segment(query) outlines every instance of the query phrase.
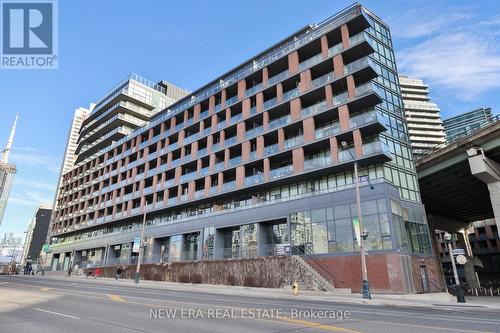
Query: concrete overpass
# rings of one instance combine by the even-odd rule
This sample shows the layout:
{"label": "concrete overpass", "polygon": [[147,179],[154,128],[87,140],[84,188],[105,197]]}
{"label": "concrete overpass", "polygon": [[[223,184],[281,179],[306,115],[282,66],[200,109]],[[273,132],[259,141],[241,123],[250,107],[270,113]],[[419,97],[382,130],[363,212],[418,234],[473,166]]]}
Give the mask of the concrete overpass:
{"label": "concrete overpass", "polygon": [[[417,170],[422,200],[425,205],[430,229],[437,229],[459,234],[459,241],[471,258],[472,254],[467,236],[464,232],[471,222],[490,218],[494,218],[500,231],[500,122],[498,120],[464,137],[452,141],[417,160]],[[465,267],[468,283],[474,285],[472,281],[474,274],[473,259],[470,266]]]}

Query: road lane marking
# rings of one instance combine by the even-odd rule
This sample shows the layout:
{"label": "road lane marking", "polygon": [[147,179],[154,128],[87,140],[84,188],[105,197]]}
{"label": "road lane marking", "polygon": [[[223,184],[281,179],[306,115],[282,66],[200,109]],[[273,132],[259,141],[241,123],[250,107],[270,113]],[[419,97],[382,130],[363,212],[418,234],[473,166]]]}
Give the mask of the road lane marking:
{"label": "road lane marking", "polygon": [[43,291],[47,291],[53,289],[48,287],[44,287],[39,289],[39,290]]}
{"label": "road lane marking", "polygon": [[121,302],[128,302],[120,296],[119,295],[111,294],[106,294],[106,296],[110,299],[114,301]]}
{"label": "road lane marking", "polygon": [[411,324],[399,323],[383,321],[378,321],[368,320],[366,321],[362,321],[366,323],[371,323],[388,325],[405,326],[418,328],[422,328],[440,330],[458,332],[479,333],[491,333],[493,332],[487,331],[483,331],[467,330],[455,328],[448,328],[432,326],[419,325]]}
{"label": "road lane marking", "polygon": [[51,314],[56,315],[73,319],[81,319],[78,317],[74,316],[52,311],[46,310],[39,308],[34,307],[33,309],[39,311]]}
{"label": "road lane marking", "polygon": [[285,317],[286,318],[281,318],[281,320],[286,322],[295,324],[307,327],[315,328],[319,329],[332,331],[339,332],[358,333],[362,333],[362,332],[345,328],[324,324],[296,319]]}

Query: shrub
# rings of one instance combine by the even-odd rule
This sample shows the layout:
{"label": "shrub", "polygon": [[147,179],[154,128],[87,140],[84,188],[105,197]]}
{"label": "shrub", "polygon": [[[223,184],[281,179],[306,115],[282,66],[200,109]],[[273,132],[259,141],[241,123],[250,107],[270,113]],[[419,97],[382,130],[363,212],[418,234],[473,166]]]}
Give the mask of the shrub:
{"label": "shrub", "polygon": [[199,274],[195,274],[191,275],[191,277],[190,282],[194,284],[199,284],[203,283],[203,279],[201,275]]}
{"label": "shrub", "polygon": [[237,281],[235,277],[233,275],[229,275],[226,280],[226,284],[229,285],[233,286],[237,285]]}

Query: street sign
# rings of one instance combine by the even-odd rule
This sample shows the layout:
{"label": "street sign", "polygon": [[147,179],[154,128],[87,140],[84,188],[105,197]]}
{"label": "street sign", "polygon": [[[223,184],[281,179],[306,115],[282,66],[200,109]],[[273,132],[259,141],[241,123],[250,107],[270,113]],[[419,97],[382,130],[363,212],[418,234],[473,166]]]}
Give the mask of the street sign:
{"label": "street sign", "polygon": [[277,255],[282,255],[289,254],[290,252],[290,244],[276,244],[276,251]]}
{"label": "street sign", "polygon": [[134,239],[132,251],[133,253],[137,253],[139,252],[140,244],[140,237],[135,237]]}
{"label": "street sign", "polygon": [[354,229],[357,242],[358,242],[358,246],[361,246],[361,235],[360,230],[359,219],[354,217],[352,221]]}
{"label": "street sign", "polygon": [[465,256],[461,254],[456,257],[456,261],[458,264],[463,265],[467,263],[467,260]]}
{"label": "street sign", "polygon": [[457,248],[452,250],[452,255],[455,256],[461,255],[465,255],[465,250],[461,248]]}

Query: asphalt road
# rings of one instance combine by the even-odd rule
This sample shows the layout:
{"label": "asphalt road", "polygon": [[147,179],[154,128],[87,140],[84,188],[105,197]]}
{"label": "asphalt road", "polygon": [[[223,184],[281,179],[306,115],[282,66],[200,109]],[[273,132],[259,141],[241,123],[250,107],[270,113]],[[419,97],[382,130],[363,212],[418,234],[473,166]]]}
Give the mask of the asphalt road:
{"label": "asphalt road", "polygon": [[121,332],[278,332],[387,332],[500,332],[500,311],[475,307],[400,307],[377,305],[368,305],[285,297],[269,294],[269,297],[256,296],[244,291],[209,293],[198,291],[189,291],[189,285],[182,290],[128,285],[118,285],[93,280],[55,279],[21,276],[0,276],[0,333],[21,332],[51,333],[62,332]]}

